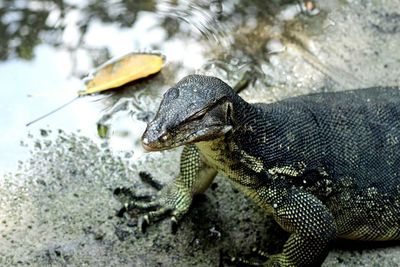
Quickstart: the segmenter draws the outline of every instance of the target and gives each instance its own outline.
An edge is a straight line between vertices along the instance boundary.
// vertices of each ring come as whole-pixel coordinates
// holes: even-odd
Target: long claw
[[[131,198],[135,200],[144,201],[148,201],[154,198],[154,193],[149,191],[140,191],[132,194]]]
[[[240,266],[262,266],[262,264],[258,262],[253,261],[244,259],[245,258],[237,257],[232,257],[230,260],[231,262],[236,264]]]
[[[189,203],[185,203],[185,205],[181,206],[181,209],[177,209],[173,210],[172,214],[172,218],[170,219],[174,218],[174,220],[178,221],[176,222],[180,221],[187,212],[190,206],[190,201]]]
[[[124,215],[126,211],[127,213],[127,211],[126,207],[124,207],[120,208],[120,209],[116,211],[116,216],[122,218]]]
[[[149,200],[153,198],[154,196],[153,192],[152,192],[145,190],[137,192],[131,189],[132,188],[123,187],[119,187],[115,189],[113,193],[114,195],[120,198],[125,197],[129,197],[130,199],[139,200]]]
[[[139,176],[143,182],[149,185],[157,190],[161,190],[164,186],[158,181],[154,179],[152,175],[146,172],[141,171],[140,173],[139,171]]]
[[[174,235],[175,234],[179,226],[179,223],[183,217],[186,213],[189,208],[190,204],[186,205],[185,205],[183,209],[178,210],[176,209],[172,211],[171,215],[171,231]]]
[[[147,202],[142,202],[132,201],[130,202],[125,202],[122,208],[117,211],[116,214],[117,217],[123,217],[126,212],[131,211],[135,209],[145,210],[149,210],[156,209],[158,206],[159,208],[159,203],[157,201]]]
[[[268,258],[270,257],[269,253],[266,252],[256,247],[254,247],[253,249],[252,247],[252,252],[257,254],[259,256],[264,258]]]
[[[147,214],[150,221],[155,222],[153,221],[158,221],[164,218],[169,214],[172,209],[171,207],[161,207],[160,209],[153,211],[151,211]]]
[[[179,226],[178,221],[175,216],[172,216],[171,219],[171,232],[172,234],[176,234],[178,227]]]
[[[154,200],[154,201],[147,202],[137,201],[131,201],[129,204],[129,208],[138,208],[144,210],[148,210],[155,209],[161,206],[158,200]]]
[[[141,230],[142,233],[145,233],[147,228],[147,227],[150,223],[149,219],[147,215],[143,215],[145,216],[141,216],[138,221],[138,225]]]
[[[151,222],[154,222],[162,219],[168,215],[171,210],[171,208],[167,207],[163,207],[155,211],[151,211],[144,215],[139,218],[138,224],[140,228],[142,233],[145,233],[147,228],[147,226],[149,226]]]

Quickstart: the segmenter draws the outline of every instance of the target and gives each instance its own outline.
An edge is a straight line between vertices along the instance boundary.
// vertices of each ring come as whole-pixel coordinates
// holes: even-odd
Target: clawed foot
[[[248,267],[253,266],[265,266],[266,259],[267,260],[270,256],[269,254],[257,248],[253,248],[251,254],[249,255],[244,255],[231,257],[228,259],[229,263],[235,266],[244,266]]]
[[[121,217],[126,213],[139,213],[138,225],[142,232],[146,231],[148,225],[170,216],[171,228],[172,232],[175,233],[178,227],[178,223],[187,212],[192,202],[192,194],[188,189],[176,182],[163,186],[159,182],[155,180],[147,173],[141,172],[139,175],[142,181],[158,191],[155,195],[148,191],[137,192],[131,189],[125,188],[117,188],[113,193],[121,199],[123,199],[124,207],[117,212],[117,216]]]

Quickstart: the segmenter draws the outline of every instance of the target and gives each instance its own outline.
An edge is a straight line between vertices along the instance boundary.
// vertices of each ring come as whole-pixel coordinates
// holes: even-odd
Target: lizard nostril
[[[142,138],[142,144],[143,148],[147,151],[153,151],[154,149],[154,148],[151,143],[147,137],[143,137],[145,138]]]
[[[146,137],[145,136],[142,140],[143,144],[147,144],[146,145],[149,143],[149,139]]]

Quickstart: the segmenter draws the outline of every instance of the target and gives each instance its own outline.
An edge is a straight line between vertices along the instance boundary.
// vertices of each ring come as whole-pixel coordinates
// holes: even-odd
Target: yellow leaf
[[[85,79],[86,85],[86,90],[78,92],[80,96],[99,92],[118,87],[135,80],[146,77],[152,74],[159,72],[163,66],[165,60],[164,56],[160,54],[142,53],[130,53],[120,58],[110,60],[100,66]]]

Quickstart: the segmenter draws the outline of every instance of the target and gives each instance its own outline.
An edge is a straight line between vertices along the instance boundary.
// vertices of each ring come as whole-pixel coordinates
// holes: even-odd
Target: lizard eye
[[[164,98],[168,99],[170,101],[174,100],[179,97],[179,92],[176,88],[172,88],[165,93]]]

